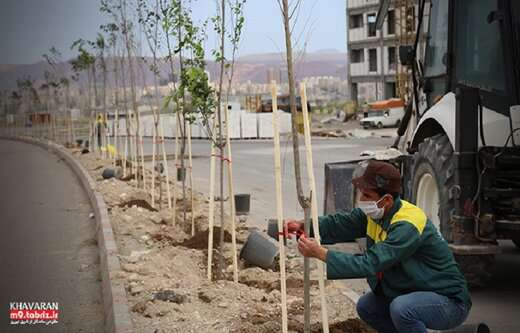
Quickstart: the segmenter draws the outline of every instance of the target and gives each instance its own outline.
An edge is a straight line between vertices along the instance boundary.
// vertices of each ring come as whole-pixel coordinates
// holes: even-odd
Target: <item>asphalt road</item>
[[[500,243],[503,253],[496,256],[496,262],[493,271],[493,278],[487,287],[479,290],[472,290],[471,294],[473,302],[473,306],[468,321],[473,323],[480,322],[486,322],[490,328],[492,333],[513,333],[520,332],[520,250],[510,241],[504,241]]]
[[[0,221],[2,229],[0,244],[0,262],[1,266],[0,283],[0,332],[102,332],[104,326],[98,251],[95,223],[89,216],[91,208],[87,197],[75,176],[66,164],[53,154],[33,145],[8,141],[0,140]],[[9,323],[9,310],[10,302],[59,302],[59,318],[57,324],[47,326],[43,324],[14,326]]]
[[[276,203],[274,197],[275,190],[273,142],[269,140],[257,141],[244,141],[232,141],[232,153],[235,194],[246,193],[251,195],[251,211],[248,222],[251,226],[264,227],[266,220],[276,215]],[[391,143],[391,139],[372,138],[368,139],[333,139],[313,138],[313,153],[314,169],[318,199],[319,212],[323,212],[324,170],[325,163],[343,161],[357,158],[362,151],[384,148]],[[283,199],[284,216],[300,218],[304,216],[296,198],[296,190],[292,149],[292,145],[287,139],[282,137],[281,150]],[[209,140],[193,140],[193,162],[194,184],[195,190],[205,193],[209,193],[209,179],[210,147]],[[300,155],[305,193],[309,193],[305,151],[303,147],[303,139],[300,139]],[[145,140],[145,154],[151,154],[151,145],[150,140]],[[174,150],[172,141],[167,141],[167,154],[172,154]],[[169,161],[170,175],[174,174],[173,161]],[[224,181],[224,193],[227,193],[227,177]],[[217,186],[216,195],[220,195]],[[219,175],[217,162],[217,177]]]
[[[504,253],[497,257],[493,279],[487,288],[472,291],[473,307],[467,323],[486,322],[494,333],[515,333],[520,331],[520,251],[509,240],[501,243]],[[235,193],[251,193],[251,214],[247,221],[250,225],[265,228],[265,220],[276,215],[274,195],[275,188],[273,162],[273,143],[269,141],[232,141]],[[391,143],[391,139],[327,139],[313,138],[314,169],[318,194],[319,212],[323,211],[324,163],[355,159],[361,151],[380,149]],[[302,217],[302,213],[295,198],[295,187],[291,145],[286,140],[282,140],[283,195],[284,199],[284,216],[289,217]],[[208,141],[193,140],[194,166],[195,189],[208,194],[209,182],[209,163],[210,147]],[[359,292],[368,287],[363,280],[345,281]],[[170,142],[167,147],[168,153],[173,153],[173,146]],[[302,149],[302,162],[305,166],[305,155]],[[305,168],[302,173],[307,181]],[[151,151],[149,143],[147,150]],[[173,172],[172,165],[169,172]]]

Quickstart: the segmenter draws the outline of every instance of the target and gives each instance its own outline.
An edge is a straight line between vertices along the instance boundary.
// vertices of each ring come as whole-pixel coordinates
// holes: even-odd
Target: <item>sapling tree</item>
[[[129,115],[127,105],[125,71],[125,56],[123,50],[121,52],[122,42],[119,25],[115,23],[118,17],[115,13],[109,12],[109,18],[113,21],[100,26],[100,29],[107,35],[107,46],[112,54],[111,59],[111,64],[113,76],[113,89],[114,93],[113,100],[113,104],[115,111],[115,116],[113,130],[113,134],[116,151],[116,156],[114,156],[114,166],[116,163],[117,156],[122,157],[121,162],[124,174],[126,177],[126,167],[128,140],[130,136]],[[124,111],[124,115],[126,134],[124,137],[124,151],[122,155],[120,155],[121,148],[119,144],[120,121],[119,118],[123,113]],[[122,90],[122,95],[121,97],[120,90]]]
[[[223,103],[227,109],[234,72],[234,68],[235,60],[245,19],[243,13],[245,0],[221,0],[217,2],[217,14],[210,19],[213,24],[214,31],[218,38],[219,44],[217,49],[212,50],[213,58],[220,66],[219,78],[216,92],[217,116],[216,115],[218,135],[213,135],[210,131],[210,137],[216,137],[218,141],[214,143],[219,150],[220,160],[220,213],[221,227],[220,232],[218,274],[221,275],[224,267],[223,251],[224,237],[224,165],[225,147],[226,143],[223,124],[224,120],[224,116],[222,108]],[[231,46],[231,57],[226,59],[226,48]],[[227,74],[227,85],[226,94],[224,91],[224,80]],[[231,177],[231,165],[229,165],[228,172],[228,177]],[[231,178],[228,185],[232,186]],[[231,196],[228,200],[234,200]],[[226,125],[229,126],[229,119]],[[228,150],[230,153],[230,146]]]
[[[70,61],[70,63],[75,74],[73,79],[79,80],[81,72],[85,72],[87,77],[87,112],[90,118],[90,144],[93,149],[97,147],[93,144],[95,131],[95,112],[97,96],[96,81],[96,70],[95,72],[96,61],[95,56],[87,49],[88,43],[82,39],[78,39],[72,43],[71,49],[77,49],[78,55]],[[92,87],[94,87],[94,97],[92,97]]]
[[[100,11],[110,16],[117,27],[120,33],[124,47],[128,64],[128,71],[130,83],[130,90],[132,109],[132,114],[135,119],[135,133],[134,158],[138,155],[139,147],[142,143],[140,140],[140,115],[138,107],[136,91],[136,75],[134,63],[135,36],[134,31],[134,25],[129,8],[129,3],[125,0],[101,0],[101,4]],[[136,158],[134,161],[136,173],[136,177],[138,186],[142,183],[142,178],[144,175]],[[144,167],[144,158],[142,155],[140,161],[142,169]]]
[[[97,62],[96,57],[91,48],[91,44],[89,41],[82,39],[78,39],[72,43],[71,50],[76,49],[78,53],[77,57],[70,62],[72,66],[77,75],[84,70],[87,74],[87,81],[90,93],[89,94],[89,108],[97,108],[98,103],[97,78],[96,64]]]
[[[299,142],[297,126],[297,115],[296,90],[293,51],[293,35],[295,24],[299,17],[301,5],[303,0],[297,0],[290,4],[288,0],[277,0],[282,16],[285,35],[286,55],[286,59],[288,74],[289,96],[289,101],[291,113],[291,127],[296,188],[298,201],[304,212],[305,220],[309,221],[310,212],[311,198],[305,196],[303,190],[299,149]],[[309,291],[310,277],[309,259],[304,257],[304,303],[305,307],[304,318],[304,332],[310,332],[310,295]],[[306,223],[306,230],[308,233],[310,223]],[[311,193],[311,195],[316,195],[316,193]]]
[[[295,172],[297,196],[300,205],[307,213],[310,206],[310,200],[303,193],[300,158],[299,151],[299,143],[297,125],[296,121],[297,117],[296,90],[293,55],[293,43],[292,36],[293,30],[292,21],[295,17],[294,15],[299,13],[299,8],[302,2],[303,1],[299,0],[291,7],[288,0],[277,0],[282,14],[286,46],[286,60],[288,72],[289,98],[290,109],[292,117],[291,126],[294,164]]]
[[[73,47],[82,48],[83,50],[87,46],[93,51],[92,55],[94,58],[94,62],[91,67],[92,73],[94,80],[93,84],[94,86],[94,105],[96,116],[98,115],[98,104],[101,103],[103,117],[106,121],[107,105],[107,90],[108,72],[105,53],[106,53],[106,43],[103,34],[99,33],[94,41],[79,39],[73,43]],[[97,65],[102,72],[102,87],[101,102],[98,94],[96,72],[97,74]],[[98,133],[102,141],[104,137],[104,133]],[[105,128],[103,125],[100,129],[103,132]]]
[[[205,53],[203,45],[205,34],[205,24],[200,27],[195,25],[191,17],[191,10],[187,4],[180,0],[174,0],[167,4],[162,3],[161,8],[163,15],[163,28],[166,34],[166,40],[172,76],[174,72],[173,58],[177,56],[179,63],[179,81],[175,88],[166,99],[165,103],[167,107],[170,103],[174,103],[181,137],[180,152],[180,168],[184,173],[185,167],[185,160],[187,129],[197,118],[197,114],[201,114],[203,119],[208,119],[213,110],[213,91],[209,85],[207,75],[205,71]],[[186,222],[186,177],[182,177],[183,209],[183,221]]]
[[[159,131],[161,111],[162,110],[160,98],[159,83],[160,72],[159,71],[159,53],[161,45],[162,29],[160,29],[162,19],[159,0],[137,0],[137,6],[139,21],[152,57],[152,61],[148,64],[149,68],[153,75],[154,97],[152,104],[152,111],[154,119],[154,136],[153,149],[154,153],[152,166],[153,174],[155,175],[155,170],[159,168],[155,165],[159,158],[158,140],[160,135]],[[155,176],[152,179],[151,192],[152,190],[152,204],[155,204]],[[161,208],[162,202],[162,182],[159,182],[159,205]],[[168,205],[171,209],[171,201],[169,184],[167,184],[168,198]]]
[[[56,140],[56,119],[58,114],[60,89],[62,88],[62,77],[60,77],[61,72],[58,68],[58,66],[61,62],[61,54],[54,46],[49,49],[49,52],[42,55],[46,62],[49,68],[44,71],[44,78],[45,82],[42,87],[47,91],[47,112],[51,114],[50,125],[53,140]]]
[[[34,85],[36,81],[29,76],[27,76],[16,80],[19,94],[24,102],[25,106],[26,106],[26,110],[36,110],[42,108],[40,97],[37,90]]]
[[[102,103],[103,109],[106,114],[107,110],[107,92],[108,72],[105,53],[107,47],[106,43],[105,38],[102,33],[98,33],[95,41],[90,42],[93,48],[97,53],[96,59],[98,59],[100,68],[102,72],[103,91],[102,96]]]

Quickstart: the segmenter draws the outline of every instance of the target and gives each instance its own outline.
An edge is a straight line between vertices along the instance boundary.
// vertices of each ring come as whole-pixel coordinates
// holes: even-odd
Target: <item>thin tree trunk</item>
[[[160,114],[161,109],[159,97],[159,91],[158,86],[157,77],[158,76],[154,75],[154,84],[156,108],[158,108],[154,112],[154,137],[152,159],[153,159],[152,166],[153,173],[151,189],[152,193],[152,198],[156,197],[155,196],[155,187],[156,175],[155,171],[156,167],[156,162],[159,161],[159,150],[157,144],[160,137],[158,131],[159,126],[160,122],[161,112]],[[156,59],[154,53],[154,62],[156,65]],[[161,176],[159,172],[159,179],[161,182]],[[170,203],[168,205],[170,208]]]
[[[91,66],[92,70],[93,82],[94,100],[94,107],[97,108],[98,98],[98,93],[96,81],[96,66],[95,61]]]
[[[124,52],[122,52],[120,59],[121,65],[120,69],[121,73],[121,82],[123,90],[123,108],[125,112],[125,126],[126,134],[124,140],[125,140],[124,144],[123,165],[123,171],[125,177],[126,175],[128,155],[128,145],[130,138],[130,127],[131,123],[129,117],[130,119],[130,113],[127,106],[126,80],[125,73],[124,58]]]
[[[119,112],[120,108],[119,101],[119,91],[120,83],[119,83],[117,59],[116,60],[117,52],[117,46],[114,42],[114,46],[112,62],[114,74],[114,95],[115,117],[115,123],[113,128],[114,144],[115,150],[115,154],[113,163],[115,168],[116,162],[120,154],[119,135]]]
[[[293,56],[292,41],[289,12],[289,0],[281,0],[286,46],[286,53],[288,73],[290,103],[291,115],[291,126],[295,174],[297,197],[299,204],[303,207],[307,229],[309,223],[307,223],[310,204],[309,199],[304,197],[302,183],[298,133],[296,124],[297,114],[296,95],[293,60]],[[304,259],[304,333],[310,332],[310,269],[309,260],[306,256]]]
[[[224,145],[223,130],[222,107],[222,94],[224,75],[225,64],[224,63],[225,41],[225,0],[221,0],[220,3],[221,7],[220,48],[221,57],[220,68],[219,84],[217,100],[218,116],[219,140],[218,149],[219,147],[220,159],[220,219],[221,225],[219,244],[219,254],[218,273],[219,278],[223,278],[224,261],[224,257],[223,253],[224,249],[224,229],[225,224],[224,219]],[[232,198],[228,199],[232,201]]]
[[[135,73],[133,64],[132,53],[132,45],[131,40],[129,34],[129,28],[126,13],[126,1],[122,0],[124,1],[120,1],[120,11],[121,17],[123,21],[123,33],[128,60],[130,80],[130,86],[132,102],[132,107],[134,115],[136,121],[135,126],[135,151],[137,154],[140,141],[140,117],[137,102],[136,92],[135,90],[136,84]],[[137,185],[139,188],[141,179],[139,173],[139,166],[137,165],[135,167],[136,173]],[[134,160],[137,164],[137,156],[134,156]]]
[[[183,121],[179,124],[179,128],[181,132],[180,163],[180,167],[182,175],[182,187],[183,209],[183,223],[186,224],[186,192],[185,161],[186,139],[186,110],[185,95],[183,92],[182,97],[182,117],[177,117]],[[184,70],[183,55],[182,48],[179,48],[179,65],[181,76]],[[183,15],[182,14],[183,5],[182,0],[178,0],[179,10],[179,15]],[[178,36],[179,40],[182,40],[182,29],[180,25],[178,27]]]
[[[174,61],[170,39],[169,31],[165,30],[166,42],[168,53],[168,60],[170,67],[170,72],[172,76],[172,89],[171,93],[173,94],[176,89],[176,85],[173,78],[175,73],[174,66]],[[172,207],[172,224],[175,225],[176,219],[176,191],[177,175],[176,173],[172,176],[174,177],[173,184]],[[178,124],[177,120],[175,131],[176,132],[175,139],[175,154],[177,157],[178,149],[178,132],[177,128]],[[179,103],[177,99],[175,99],[175,103],[177,108],[177,114],[180,109]],[[174,167],[175,172],[177,172],[177,158],[176,156]],[[161,3],[161,9],[163,10],[167,9],[162,7],[162,1]]]
[[[292,40],[289,13],[289,7],[288,0],[282,0],[283,8],[283,14],[286,48],[286,53],[288,73],[289,92],[290,100],[290,106],[292,118],[291,124],[292,134],[293,152],[295,173],[298,202],[303,209],[309,207],[309,200],[304,196],[303,192],[300,161],[298,133],[296,123],[297,115],[296,94],[294,72]]]
[[[140,150],[141,162],[142,182],[143,188],[146,192],[147,189],[146,174],[146,172],[144,160],[144,143],[143,139],[145,132],[146,127],[145,129],[144,127],[143,130],[140,136]],[[142,91],[144,96],[144,93],[146,85],[146,77],[144,69],[144,64],[142,61],[138,66],[141,70],[141,74],[143,87]],[[155,121],[155,112],[153,104],[153,102],[149,102],[149,106],[152,111],[152,112],[154,119],[154,123]],[[152,141],[152,145],[154,144]],[[152,165],[152,169],[153,171],[153,167]]]
[[[161,121],[159,124],[161,143],[163,158],[164,167],[166,180],[167,198],[168,202],[168,208],[171,209],[172,207],[172,201],[170,189],[170,184],[169,171],[167,158],[164,140],[165,140],[164,134],[164,130]],[[161,187],[162,181],[159,183],[160,187],[161,195],[162,193],[162,189]]]
[[[103,96],[102,94],[103,102],[103,112],[105,116],[104,118],[103,127],[103,136],[105,139],[104,145],[105,149],[104,154],[106,159],[107,158],[109,157],[108,146],[108,119],[107,114],[108,116],[107,105],[107,101],[106,97],[107,93],[107,72],[106,65],[103,52],[100,55],[100,59],[102,68],[103,82]]]
[[[154,130],[155,138],[153,144],[153,151],[154,149],[152,168],[153,171],[152,186],[153,199],[155,196],[155,184],[156,180],[155,175],[156,164],[159,160],[160,153],[157,145],[159,137],[164,148],[164,138],[160,136],[158,131],[161,118],[161,105],[159,95],[160,94],[158,86],[158,64],[157,55],[158,41],[159,15],[158,17],[159,9],[159,0],[155,0],[155,10],[156,18],[154,26],[154,31],[153,40],[150,41],[149,35],[146,35],[150,50],[152,52],[153,62],[154,82],[154,86],[156,110],[154,110]],[[168,208],[171,208],[171,199],[169,191],[169,180],[167,176],[168,202]],[[160,187],[160,206],[162,209],[162,187]],[[159,182],[162,183],[162,177],[159,171]]]

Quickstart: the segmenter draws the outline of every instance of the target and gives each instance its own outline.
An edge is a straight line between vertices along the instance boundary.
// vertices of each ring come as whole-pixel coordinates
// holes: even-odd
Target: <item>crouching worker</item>
[[[298,249],[304,256],[318,258],[326,263],[328,279],[366,278],[372,290],[361,297],[357,305],[357,311],[360,317],[378,332],[426,333],[427,329],[440,330],[452,329],[462,324],[467,317],[471,306],[471,302],[466,282],[456,263],[447,243],[436,228],[421,209],[399,198],[401,190],[401,177],[399,172],[392,164],[370,160],[362,176],[351,181],[362,194],[357,206],[350,214],[341,212],[319,218],[319,231],[323,245],[341,242],[350,242],[363,237],[367,237],[367,249],[364,254],[356,255],[327,249],[318,245],[313,239],[303,236],[298,240]],[[302,221],[286,220],[285,225],[287,233],[299,233],[304,227]]]

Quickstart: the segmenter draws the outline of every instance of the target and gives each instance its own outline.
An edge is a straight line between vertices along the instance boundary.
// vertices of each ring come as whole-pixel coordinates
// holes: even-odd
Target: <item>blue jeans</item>
[[[446,330],[454,328],[460,325],[466,320],[469,310],[464,304],[455,301],[447,297],[431,292],[415,292],[399,296],[393,299],[377,296],[371,292],[362,296],[359,300],[357,306],[357,311],[361,319],[363,320],[380,333],[426,333],[427,329],[440,330]]]

